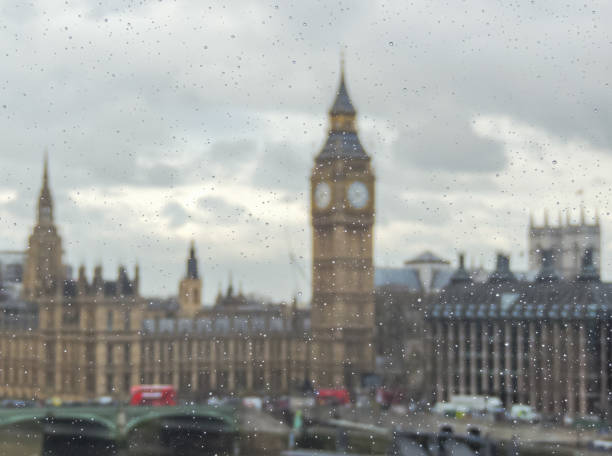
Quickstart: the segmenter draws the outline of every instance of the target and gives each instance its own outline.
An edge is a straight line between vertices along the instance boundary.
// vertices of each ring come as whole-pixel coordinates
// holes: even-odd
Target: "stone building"
[[[38,201],[36,224],[29,239],[29,247],[25,262],[21,291],[19,296],[12,287],[0,289],[0,395],[6,397],[42,398],[60,395],[67,399],[78,399],[126,390],[131,384],[138,383],[138,371],[133,369],[133,361],[139,359],[138,329],[148,303],[138,293],[138,267],[131,279],[124,267],[120,267],[116,280],[105,280],[102,275],[102,267],[96,267],[92,281],[87,280],[84,267],[80,267],[77,280],[66,278],[62,255],[62,243],[53,216],[53,204],[49,183],[47,164],[45,160],[42,186]]]
[[[374,344],[376,356],[376,371],[380,376],[382,383],[392,388],[400,388],[415,401],[424,398],[428,392],[425,386],[427,357],[429,354],[424,351],[426,346],[423,339],[425,329],[423,316],[428,302],[428,294],[418,291],[406,286],[386,285],[375,288],[375,331]]]
[[[125,399],[132,385],[146,383],[169,383],[175,385],[182,397],[201,398],[213,393],[256,393],[279,394],[315,385],[357,387],[362,377],[374,370],[374,309],[372,251],[372,231],[374,220],[374,177],[370,167],[370,159],[359,143],[355,123],[356,113],[349,98],[342,73],[339,89],[330,113],[331,125],[327,141],[316,159],[312,174],[313,272],[313,302],[310,310],[298,309],[294,303],[268,303],[234,293],[232,285],[226,295],[220,295],[213,306],[202,306],[203,285],[197,262],[195,244],[190,246],[185,275],[179,284],[177,299],[147,299],[140,295],[138,266],[131,277],[122,266],[115,280],[104,280],[101,267],[96,267],[90,281],[82,265],[76,279],[69,278],[63,259],[62,240],[55,223],[47,160],[44,165],[43,180],[38,202],[36,223],[29,241],[20,293],[15,293],[16,287],[0,287],[0,397],[38,398],[42,399],[58,396],[65,400],[81,400],[108,395]]]
[[[179,283],[178,298],[168,300],[146,299],[140,295],[138,266],[130,279],[125,268],[120,266],[116,280],[103,280],[101,267],[95,267],[92,280],[87,280],[85,268],[80,266],[77,280],[65,278],[61,238],[53,218],[53,206],[46,162],[39,201],[37,221],[30,239],[20,295],[12,287],[0,287],[0,397],[43,398],[58,396],[65,400],[82,400],[105,395],[125,398],[132,385],[144,383],[167,383],[175,385],[183,397],[203,397],[213,393],[243,393],[286,392],[293,388],[302,388],[310,378],[310,313],[291,304],[272,304],[233,294],[233,288],[212,307],[202,307],[202,286],[194,244],[190,246],[185,276]]]
[[[590,224],[586,219],[584,209],[581,207],[580,219],[578,223],[572,223],[568,212],[564,221],[560,212],[556,226],[548,222],[548,215],[545,211],[543,224],[537,225],[531,217],[528,236],[528,252],[529,270],[537,271],[541,262],[541,251],[546,250],[552,250],[554,257],[555,267],[561,277],[572,280],[578,276],[580,271],[583,252],[588,249],[592,252],[594,268],[600,273],[600,263],[601,237],[599,219],[598,215]]]
[[[359,141],[356,123],[356,111],[348,94],[342,67],[340,83],[336,98],[329,112],[330,124],[327,140],[315,160],[311,175],[311,217],[313,232],[312,295],[311,303],[313,379],[316,385],[331,387],[357,387],[362,378],[374,371],[374,298],[373,233],[375,206],[375,178],[371,165],[371,160]]]
[[[427,351],[431,359],[429,375],[434,401],[445,401],[455,394],[489,395],[499,397],[507,407],[514,403],[530,404],[545,415],[582,416],[593,413],[604,415],[608,413],[612,383],[610,358],[612,347],[612,284],[602,283],[593,261],[592,251],[584,252],[580,272],[574,280],[561,279],[555,270],[552,251],[545,251],[539,273],[533,282],[518,282],[510,269],[507,257],[499,256],[496,269],[486,283],[474,283],[461,262],[448,287],[433,300],[426,316]]]

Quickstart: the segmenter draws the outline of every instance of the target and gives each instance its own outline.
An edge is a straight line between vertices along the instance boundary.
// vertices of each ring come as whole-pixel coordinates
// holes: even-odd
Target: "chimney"
[[[460,252],[458,258],[459,262],[459,266],[452,275],[450,280],[452,284],[470,283],[472,281],[471,277],[468,272],[465,268],[465,256],[463,252]]]
[[[89,288],[85,271],[85,267],[84,265],[80,265],[78,270],[78,274],[77,285],[78,293],[83,295],[87,294],[89,290],[87,289]]]
[[[103,266],[99,265],[94,268],[94,275],[92,285],[95,294],[103,294],[104,281],[102,275],[102,267]]]
[[[510,269],[510,262],[509,257],[501,253],[497,253],[496,266],[495,271],[491,274],[488,280],[490,282],[513,282],[517,280],[514,275]]]
[[[139,291],[140,274],[140,270],[138,262],[135,266],[134,271],[134,278],[132,283],[133,285],[133,290],[134,294],[138,295]]]
[[[119,295],[128,295],[132,294],[132,285],[127,274],[126,268],[122,265],[118,268],[117,291]]]

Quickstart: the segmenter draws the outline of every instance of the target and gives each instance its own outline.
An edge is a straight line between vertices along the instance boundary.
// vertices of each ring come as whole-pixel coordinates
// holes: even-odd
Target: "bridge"
[[[87,450],[90,456],[122,454],[128,448],[130,454],[190,454],[201,451],[224,454],[234,446],[239,430],[239,425],[236,410],[230,407],[218,407],[199,405],[152,407],[142,406],[88,406],[42,407],[15,409],[0,409],[0,430],[25,437],[36,435],[42,439],[42,447],[44,455],[84,454]]]

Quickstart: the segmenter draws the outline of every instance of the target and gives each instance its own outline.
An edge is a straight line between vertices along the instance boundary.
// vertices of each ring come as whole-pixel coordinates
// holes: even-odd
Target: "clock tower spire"
[[[30,237],[24,268],[22,294],[27,299],[33,299],[42,296],[50,296],[58,294],[61,290],[64,278],[64,267],[62,261],[62,242],[54,223],[53,212],[53,203],[49,184],[48,157],[45,152],[43,168],[43,180],[38,200],[36,224]]]
[[[356,111],[347,91],[344,68],[342,62],[340,81],[334,102],[329,112],[330,125],[326,142],[316,158],[311,175],[311,212],[313,232],[312,293],[311,313],[313,341],[313,379],[319,387],[342,387],[352,388],[358,385],[363,374],[372,373],[374,366],[374,354],[372,342],[374,330],[373,263],[373,241],[375,177],[371,167],[370,158],[359,141],[356,124]]]

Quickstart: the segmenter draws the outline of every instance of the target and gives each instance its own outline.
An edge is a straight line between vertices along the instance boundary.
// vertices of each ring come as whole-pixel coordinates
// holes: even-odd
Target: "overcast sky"
[[[377,180],[376,265],[396,266],[427,248],[453,261],[458,250],[466,251],[469,262],[491,266],[496,250],[511,252],[513,268],[525,269],[526,231],[530,210],[540,219],[546,207],[555,221],[560,210],[577,220],[581,202],[591,217],[597,207],[602,215],[604,277],[612,279],[610,202],[612,174],[612,5],[608,2],[462,2],[290,1],[68,1],[44,2],[0,1],[0,249],[24,249],[33,223],[44,150],[48,149],[56,216],[69,264],[103,265],[107,277],[114,278],[118,265],[140,263],[144,295],[175,295],[191,238],[196,241],[207,302],[213,301],[221,281],[226,288],[229,272],[246,291],[281,300],[301,289],[305,300],[310,294],[309,178],[313,159],[326,138],[327,116],[338,82],[340,51],[345,50],[348,89],[357,108],[361,140],[373,159]],[[300,262],[290,266],[290,251]]]

